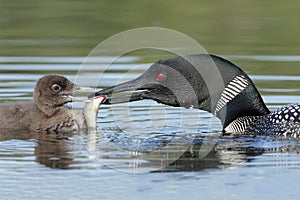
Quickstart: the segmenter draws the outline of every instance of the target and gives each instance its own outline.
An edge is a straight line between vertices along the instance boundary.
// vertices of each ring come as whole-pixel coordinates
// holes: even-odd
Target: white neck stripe
[[[237,76],[231,81],[229,83],[224,89],[222,93],[221,94],[219,101],[217,103],[216,108],[214,113],[216,116],[216,113],[220,111],[227,103],[233,99],[245,89],[249,84],[248,80],[242,75],[238,75],[240,76]]]

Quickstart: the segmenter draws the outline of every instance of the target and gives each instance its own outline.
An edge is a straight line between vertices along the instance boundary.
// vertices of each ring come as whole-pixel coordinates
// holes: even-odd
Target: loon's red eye
[[[166,77],[164,74],[160,73],[159,75],[158,73],[156,80],[159,81],[164,81]]]

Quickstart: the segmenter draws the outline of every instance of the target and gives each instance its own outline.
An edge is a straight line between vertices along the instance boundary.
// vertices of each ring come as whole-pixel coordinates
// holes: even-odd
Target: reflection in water
[[[236,138],[228,136],[222,136],[213,141],[200,136],[195,138],[190,146],[183,152],[181,152],[183,146],[187,146],[185,142],[173,144],[172,148],[162,148],[170,141],[165,139],[159,139],[159,144],[157,138],[153,141],[146,140],[140,141],[142,145],[147,145],[148,150],[134,151],[128,148],[128,144],[116,143],[112,140],[108,142],[109,138],[103,133],[98,133],[94,132],[77,134],[55,134],[39,133],[11,130],[2,130],[0,136],[0,163],[5,162],[5,157],[12,157],[19,159],[26,156],[47,167],[51,168],[66,169],[111,168],[120,171],[138,173],[143,172],[200,171],[205,169],[220,168],[235,168],[244,167],[248,165],[259,165],[262,163],[257,163],[257,156],[270,153],[272,156],[270,160],[264,162],[265,166],[291,165],[299,167],[300,163],[296,162],[288,163],[284,163],[292,160],[291,155],[298,159],[300,147],[297,141],[284,139],[260,137],[242,137]],[[16,146],[9,152],[15,152],[15,155],[8,154],[5,150],[7,145],[6,141],[13,141],[11,140],[30,141],[35,143],[33,155],[28,155],[28,151],[17,151],[20,147]],[[208,152],[202,152],[206,145],[213,145],[213,148]],[[154,144],[152,152],[148,144]],[[161,134],[160,137],[165,138],[166,135]],[[159,153],[152,153],[158,150],[160,149]],[[32,146],[28,146],[24,148],[32,148]]]
[[[70,168],[70,164],[74,163],[74,159],[72,155],[67,152],[72,152],[72,148],[71,147],[68,143],[68,139],[67,137],[63,137],[56,135],[46,135],[46,138],[45,136],[37,138],[37,145],[35,149],[34,155],[36,156],[36,161],[48,167],[53,168],[66,169]]]
[[[245,147],[242,141],[235,141],[233,142],[228,139],[222,136],[216,143],[212,149],[203,156],[203,145],[207,145],[205,140],[196,140],[190,147],[186,152],[184,152],[180,158],[176,160],[168,166],[160,171],[198,171],[206,169],[219,168],[223,168],[242,167],[243,163],[250,162],[254,159],[255,156],[259,156],[264,152],[264,148]]]
[[[34,152],[35,160],[39,163],[51,168],[57,168],[64,169],[69,168],[69,164],[73,163],[73,156],[68,154],[72,151],[69,141],[68,141],[71,135],[65,135],[59,134],[61,135],[43,133],[33,132],[14,130],[2,130],[0,136],[0,142],[12,140],[30,141],[35,143],[34,148]],[[23,157],[18,150],[23,148],[16,146],[14,150],[16,153],[13,157]],[[6,157],[5,153],[2,153],[2,157]],[[27,148],[32,148],[32,146],[28,146]]]

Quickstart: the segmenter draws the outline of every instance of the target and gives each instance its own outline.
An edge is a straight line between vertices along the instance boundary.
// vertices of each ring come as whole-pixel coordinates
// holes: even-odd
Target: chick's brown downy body
[[[83,114],[83,112],[79,110],[73,110],[66,107],[63,105],[72,101],[71,93],[80,88],[64,77],[56,75],[46,75],[37,81],[34,92],[34,100],[30,101],[21,102],[5,103],[0,105],[0,129],[25,129],[39,131],[68,131],[77,130],[86,126]]]

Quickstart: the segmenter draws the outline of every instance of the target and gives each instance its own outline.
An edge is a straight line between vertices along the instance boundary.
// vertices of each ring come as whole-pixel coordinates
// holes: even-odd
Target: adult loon
[[[135,91],[130,95],[114,95],[106,100],[105,104],[110,104],[141,100],[144,99],[152,99],[160,103],[173,106],[191,108],[195,108],[205,110],[213,114],[221,120],[223,127],[223,131],[227,133],[244,134],[270,135],[299,138],[300,136],[300,104],[289,105],[273,112],[269,111],[253,83],[246,73],[237,66],[229,61],[215,55],[201,54],[181,56],[168,59],[161,60],[151,65],[149,69],[143,74],[136,79],[107,88],[89,96],[100,95],[106,95],[128,91]]]
[[[0,129],[26,129],[32,131],[62,132],[77,131],[83,128],[95,128],[96,124],[96,114],[98,110],[98,107],[104,99],[97,96],[86,102],[84,110],[85,111],[68,108],[64,105],[75,100],[76,99],[70,95],[75,91],[81,90],[86,88],[77,86],[66,78],[62,76],[54,75],[46,75],[37,81],[34,91],[34,101],[16,102],[11,102],[0,104]]]

